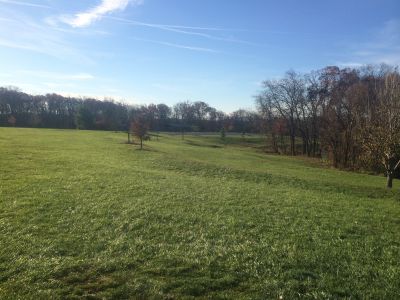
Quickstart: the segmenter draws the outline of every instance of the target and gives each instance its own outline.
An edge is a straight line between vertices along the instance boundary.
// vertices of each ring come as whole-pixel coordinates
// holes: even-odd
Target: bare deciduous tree
[[[394,173],[400,166],[400,75],[396,72],[391,72],[385,76],[379,88],[377,105],[375,108],[374,117],[366,124],[365,131],[365,138],[363,143],[365,154],[372,159],[376,159],[381,163],[385,170],[387,178],[387,188],[392,188],[393,184]]]
[[[138,117],[134,119],[131,124],[131,131],[140,141],[140,148],[142,151],[143,147],[143,141],[148,131],[148,125],[146,120],[142,117]]]
[[[259,106],[266,108],[270,106],[272,110],[278,113],[280,117],[284,119],[287,123],[287,127],[289,132],[290,144],[290,155],[296,155],[296,134],[298,111],[299,104],[304,98],[305,86],[303,78],[300,75],[293,71],[288,71],[285,75],[285,77],[279,80],[268,80],[263,82],[264,91],[263,91],[258,100]]]
[[[333,66],[327,67],[319,71],[304,75],[300,75],[292,71],[288,72],[282,79],[264,81],[263,90],[256,98],[257,109],[264,120],[261,128],[265,134],[271,134],[272,148],[277,152],[285,153],[285,136],[289,136],[290,144],[290,154],[294,156],[296,139],[301,138],[303,142],[303,155],[316,156],[322,155],[321,149],[326,150],[329,158],[336,168],[372,170],[379,173],[385,172],[387,176],[387,185],[390,189],[393,184],[393,179],[400,174],[400,76],[398,69],[385,65],[353,69],[347,68],[343,69]]]

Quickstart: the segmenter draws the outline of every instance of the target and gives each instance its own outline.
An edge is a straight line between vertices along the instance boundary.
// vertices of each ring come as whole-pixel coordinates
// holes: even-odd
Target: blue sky
[[[20,87],[24,91],[36,94],[54,92],[66,95],[94,96],[99,98],[110,97],[129,103],[165,103],[170,105],[183,100],[204,101],[217,108],[228,112],[241,108],[253,108],[253,97],[260,88],[259,84],[262,80],[280,77],[288,69],[305,72],[328,65],[357,66],[367,63],[386,63],[394,65],[400,65],[400,1],[394,0],[279,1],[253,0],[86,0],[79,1],[63,0],[0,0],[0,86],[11,85]]]

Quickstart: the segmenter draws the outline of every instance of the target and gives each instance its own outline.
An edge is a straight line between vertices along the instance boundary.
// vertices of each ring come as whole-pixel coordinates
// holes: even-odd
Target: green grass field
[[[95,299],[176,299],[196,297],[218,299],[291,299],[295,298],[318,299],[400,299],[400,181],[395,181],[395,191],[386,191],[384,177],[350,173],[322,167],[318,162],[307,159],[268,155],[258,149],[262,142],[260,138],[247,137],[245,144],[240,137],[229,137],[227,146],[220,143],[218,136],[187,136],[183,142],[179,135],[162,134],[160,139],[146,142],[146,151],[137,151],[137,145],[127,145],[124,133],[60,130],[0,128],[0,299],[90,298]]]

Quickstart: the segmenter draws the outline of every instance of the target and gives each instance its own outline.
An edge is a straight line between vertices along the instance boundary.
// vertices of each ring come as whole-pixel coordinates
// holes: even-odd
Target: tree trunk
[[[131,144],[130,133],[128,130],[128,144]]]
[[[295,140],[295,136],[293,136],[295,135],[291,136],[291,155],[294,156],[296,155],[296,149]]]
[[[400,159],[394,166],[389,163],[387,173],[387,188],[390,189],[393,187],[393,181],[395,172],[400,165]]]
[[[278,147],[276,137],[277,136],[273,133],[271,133],[271,139],[273,152],[278,153]]]
[[[287,154],[286,147],[287,149],[285,142],[284,138],[285,138],[281,133],[280,138],[280,144],[281,150],[280,154]]]
[[[339,159],[338,154],[335,148],[332,148],[333,164],[334,168],[338,168],[339,164]]]
[[[317,144],[316,139],[317,138],[313,137],[312,148],[312,156],[315,157],[316,157],[317,148]]]
[[[303,146],[302,144],[303,155],[306,155],[307,153],[307,141],[305,136],[303,134],[302,140]]]
[[[140,148],[142,151],[143,147],[143,139],[141,136],[140,141]]]
[[[393,176],[392,172],[388,171],[387,174],[387,188],[390,189],[393,187]]]

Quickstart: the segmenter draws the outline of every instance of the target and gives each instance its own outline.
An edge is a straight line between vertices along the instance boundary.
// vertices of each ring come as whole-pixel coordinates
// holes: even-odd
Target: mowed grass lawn
[[[160,139],[146,142],[146,151],[139,151],[137,146],[126,144],[126,133],[67,130],[0,128],[0,299],[92,298],[97,299],[188,299],[195,297],[218,299],[291,299],[295,298],[318,299],[400,299],[400,181],[395,181],[395,191],[386,191],[384,177],[357,174],[325,168],[307,159],[268,155],[250,146],[261,144],[261,139],[248,137],[244,145],[240,137],[230,137],[226,147],[220,143],[218,136],[187,136],[184,142],[179,135],[162,134]]]

